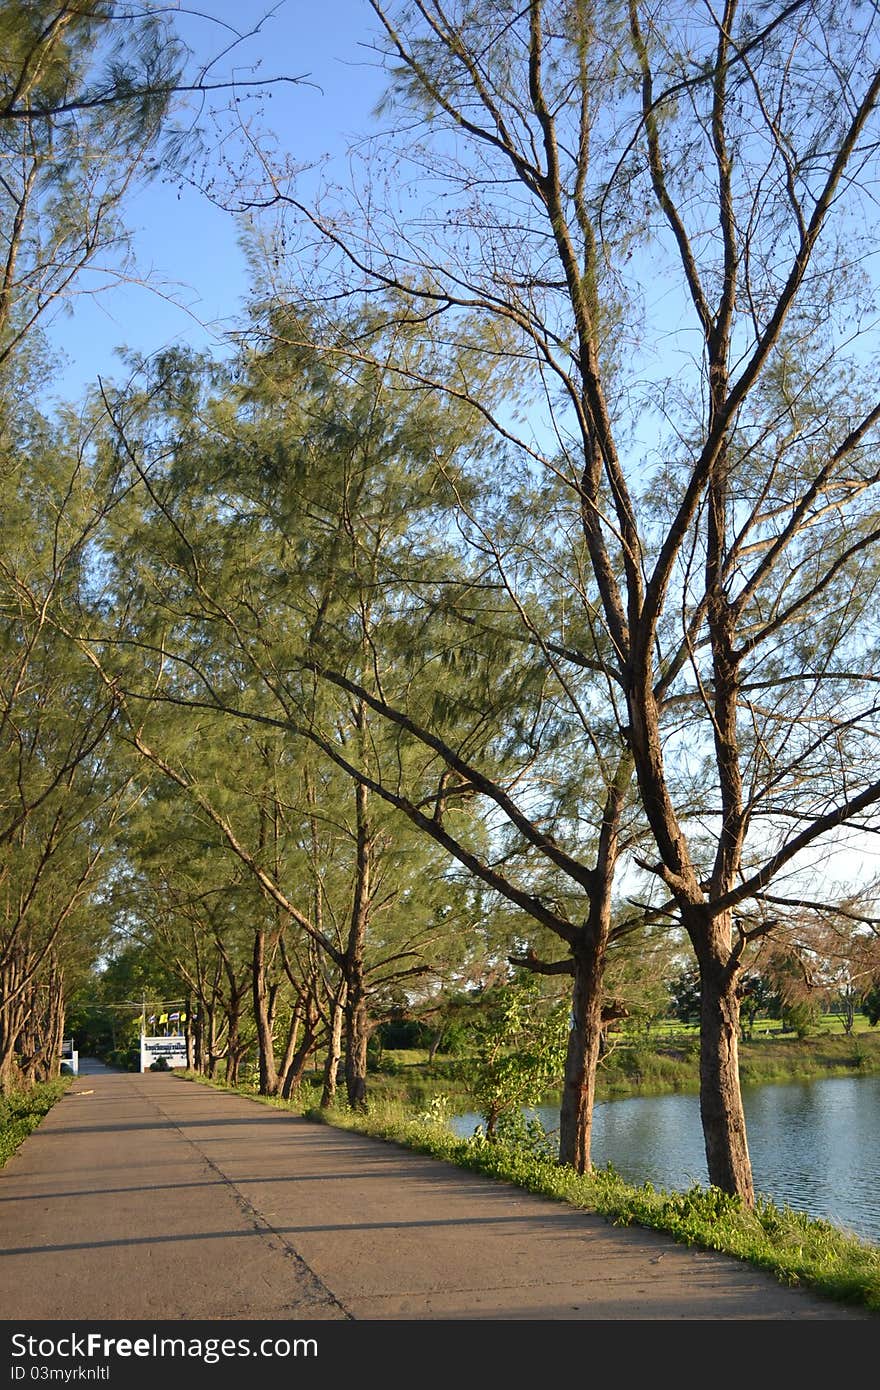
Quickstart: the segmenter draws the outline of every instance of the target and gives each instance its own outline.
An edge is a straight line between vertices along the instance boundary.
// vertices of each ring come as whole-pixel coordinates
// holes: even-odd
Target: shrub
[[[119,1048],[111,1050],[107,1053],[104,1060],[108,1066],[127,1071],[138,1071],[140,1066],[140,1048]]]
[[[36,1086],[32,1090],[19,1092],[0,1097],[0,1168],[8,1160],[24,1140],[37,1126],[45,1115],[67,1090],[71,1081],[71,1076],[64,1076],[59,1079]]]
[[[819,1016],[818,1008],[814,1004],[804,1001],[796,1001],[784,1004],[782,1011],[782,1019],[785,1030],[794,1033],[799,1040],[807,1039],[815,1030]]]

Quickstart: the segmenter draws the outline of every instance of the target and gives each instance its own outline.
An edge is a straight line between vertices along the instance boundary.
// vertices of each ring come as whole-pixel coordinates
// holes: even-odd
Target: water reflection
[[[880,1173],[880,1077],[831,1078],[809,1082],[744,1088],[743,1096],[756,1191],[778,1203],[831,1222],[880,1245],[880,1207],[877,1196]],[[706,1186],[708,1178],[696,1095],[670,1095],[658,1097],[635,1097],[597,1104],[594,1117],[593,1158],[598,1167],[610,1162],[626,1181],[639,1185],[646,1182],[670,1190],[685,1190],[695,1182]],[[457,1134],[469,1135],[480,1122],[479,1114],[458,1115],[453,1122]],[[558,1127],[558,1111],[540,1108],[527,1113],[538,1115],[547,1129]]]

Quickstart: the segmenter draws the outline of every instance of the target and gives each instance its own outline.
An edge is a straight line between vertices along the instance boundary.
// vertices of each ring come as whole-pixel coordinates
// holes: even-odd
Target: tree
[[[486,1138],[491,1142],[497,1138],[500,1124],[510,1122],[516,1127],[523,1107],[540,1103],[559,1075],[566,1049],[568,1003],[558,999],[542,1000],[538,979],[534,976],[500,986],[481,1001],[479,1020],[475,1028],[475,1052],[462,1067],[470,1090],[484,1118]]]
[[[251,973],[253,932],[265,917],[265,904],[249,879],[220,847],[216,830],[201,823],[175,785],[141,765],[129,753],[140,794],[118,837],[119,865],[114,880],[112,899],[119,941],[131,945],[165,982],[158,998],[184,1000],[192,1068],[213,1077],[224,1058],[226,1081],[236,1084],[245,1053],[255,1045],[254,1028],[245,1008],[252,989]]]
[[[68,422],[53,427],[21,397],[6,422],[10,429],[0,492],[6,528],[0,564],[0,1090],[57,1071],[67,996],[102,946],[109,926],[104,892],[116,828],[129,803],[126,773],[107,754],[117,703],[55,625],[55,616],[81,612],[91,599],[87,548],[104,510],[91,487],[96,479]]]
[[[780,1003],[778,994],[766,976],[756,969],[752,969],[741,977],[740,987],[742,1034],[747,1041],[752,1039],[757,1018],[762,1014],[773,1016],[773,1011],[778,1011]]]
[[[150,1016],[159,1014],[180,996],[181,984],[149,941],[140,941],[133,928],[129,934],[122,926],[128,912],[117,896],[115,886],[107,894],[111,928],[103,944],[102,954],[80,978],[77,989],[71,995],[67,1026],[81,1055],[98,1056],[114,1064],[124,1061],[130,1064],[140,1057],[140,1036],[144,1023],[150,1030]]]
[[[546,518],[553,492],[517,468],[519,510],[507,535],[493,471],[516,468],[515,459],[495,452],[472,409],[436,408],[437,389],[424,386],[444,347],[421,334],[417,346],[405,319],[387,324],[374,309],[355,315],[353,325],[335,324],[333,361],[348,357],[353,327],[363,355],[333,376],[365,384],[367,411],[381,400],[384,413],[375,417],[335,404],[332,418],[363,421],[351,447],[371,459],[362,504],[347,495],[342,513],[356,549],[333,590],[343,596],[343,612],[358,613],[355,631],[319,606],[306,653],[290,651],[288,660],[337,696],[328,711],[285,692],[308,738],[370,794],[387,802],[521,916],[510,961],[536,974],[572,977],[572,1020],[564,1072],[559,1144],[562,1160],[588,1168],[596,1066],[609,1016],[603,985],[606,953],[641,920],[612,921],[612,882],[625,820],[630,765],[620,748],[607,745],[592,767],[595,787],[574,785],[565,760],[572,740],[591,732],[597,665],[578,651],[578,624],[570,620],[567,646],[546,647],[530,613],[565,608],[553,586],[540,580],[540,561],[557,552]],[[291,360],[326,382],[329,370],[306,344],[314,337],[313,319],[274,306],[266,324],[273,362]],[[335,734],[344,704],[370,719],[374,746],[377,716],[391,742],[384,760],[355,742],[341,748]],[[509,384],[509,372],[485,372],[480,383],[484,403]],[[399,457],[390,468],[384,435],[391,408],[400,420],[390,437]],[[551,662],[564,653],[582,669],[565,679]],[[466,450],[479,444],[479,471],[468,468]],[[572,948],[568,956],[552,960],[554,939]],[[377,516],[395,519],[385,537]],[[477,806],[480,814],[470,821],[461,812]],[[402,547],[395,529],[405,519]]]
[[[220,51],[206,62],[197,62],[181,40],[168,7],[149,0],[146,4],[115,3],[111,0],[4,0],[0,7],[0,146],[3,173],[0,182],[0,368],[18,351],[38,323],[64,303],[88,269],[90,292],[135,274],[121,212],[135,186],[158,175],[196,178],[194,161],[201,156],[198,118],[186,103],[195,99],[229,139],[242,125],[240,101],[283,79],[246,80],[240,75],[224,77],[218,65],[228,63],[246,34],[238,33],[230,43],[230,26],[224,23]],[[224,114],[215,106],[219,92],[228,95],[231,109]]]
[[[70,962],[88,948],[71,941],[74,921],[83,922],[88,904],[97,923],[98,866],[107,855],[109,828],[121,812],[123,792],[100,755],[116,714],[116,701],[66,640],[93,596],[94,527],[113,501],[113,479],[93,468],[88,435],[66,420],[53,432],[33,407],[54,367],[38,329],[72,292],[86,268],[95,273],[90,289],[131,272],[121,214],[126,196],[138,181],[155,175],[160,163],[182,172],[186,132],[171,129],[170,115],[187,93],[242,92],[241,81],[210,80],[205,70],[184,81],[188,56],[164,7],[151,5],[3,0],[0,13],[0,432],[4,545],[0,568],[2,627],[0,663],[0,798],[4,921],[0,961],[0,1086],[14,1084],[15,1054],[25,1048],[51,1070],[57,1055]],[[44,1037],[25,1037],[45,1017]]]
[[[309,743],[356,785],[359,875],[371,876],[371,801],[388,805],[520,915],[511,960],[534,973],[572,977],[574,1019],[566,1060],[559,1142],[564,1160],[588,1166],[596,1064],[610,1015],[602,987],[607,950],[642,920],[612,921],[611,896],[630,778],[629,760],[614,745],[591,766],[596,786],[586,788],[570,775],[567,752],[595,719],[597,731],[608,722],[596,703],[598,665],[578,652],[578,623],[569,621],[568,646],[554,646],[549,659],[567,656],[581,667],[576,677],[547,672],[547,649],[524,610],[565,612],[565,598],[534,578],[554,543],[544,521],[554,493],[520,472],[521,510],[528,508],[533,555],[505,572],[510,539],[491,535],[479,510],[481,495],[495,509],[498,493],[486,487],[489,444],[474,432],[474,412],[451,403],[439,410],[435,391],[400,387],[397,356],[425,365],[444,348],[398,324],[387,330],[369,309],[344,327],[384,356],[340,369],[308,345],[309,323],[277,307],[269,321],[271,349],[245,365],[245,398],[219,405],[213,418],[176,358],[161,368],[163,418],[176,420],[171,438],[138,404],[107,402],[115,431],[162,527],[165,580],[149,597],[149,610],[170,612],[172,625],[153,644],[159,663],[153,690],[119,672],[114,684],[130,698],[225,710],[232,718],[265,722]],[[275,705],[256,708],[228,689],[233,667],[218,660],[217,635],[222,630],[231,641],[229,661],[254,676]],[[548,959],[535,951],[557,937],[573,948],[567,958]],[[347,1017],[354,1022],[363,990],[348,984]],[[206,497],[193,487],[194,475],[204,488],[208,465],[216,477]],[[346,1056],[365,1056],[363,1028]],[[152,457],[177,460],[168,486],[165,461],[153,468]],[[479,473],[466,465],[479,437]],[[353,914],[350,945],[364,939]],[[197,519],[202,506],[212,518],[209,533]],[[194,616],[202,632],[196,649],[191,642]],[[267,560],[255,568],[255,555],[268,544]],[[497,388],[488,374],[482,382],[487,396]]]
[[[698,1020],[700,1012],[700,988],[698,971],[688,969],[681,972],[670,981],[668,986],[673,1016],[686,1025]]]
[[[567,612],[579,608],[588,646],[575,652],[552,621],[535,630],[548,667],[569,675],[586,659],[604,678],[609,728],[600,749],[619,797],[630,765],[656,851],[639,859],[656,886],[641,901],[681,922],[701,976],[701,1108],[710,1183],[751,1203],[754,1196],[738,1076],[739,978],[753,947],[792,908],[784,890],[767,896],[843,828],[874,825],[880,792],[871,746],[875,734],[876,434],[880,405],[858,369],[872,347],[856,260],[874,176],[880,72],[872,6],[840,20],[831,2],[768,7],[729,0],[719,9],[563,0],[481,10],[457,3],[389,5],[373,0],[398,130],[366,167],[366,181],[388,178],[407,195],[380,201],[355,191],[336,212],[329,199],[308,206],[273,169],[272,207],[284,205],[301,260],[308,234],[316,240],[315,277],[329,264],[337,295],[393,287],[416,323],[440,320],[458,347],[455,375],[430,383],[474,404],[502,437],[561,483],[557,528],[580,527]],[[493,353],[530,362],[548,409],[531,433],[481,397],[479,382]],[[673,330],[677,356],[671,373],[663,363]],[[518,514],[519,495],[509,491],[508,516]],[[399,371],[424,383],[408,362]]]
[[[844,900],[835,904],[802,904],[799,923],[790,930],[789,960],[798,967],[793,973],[801,978],[810,1001],[815,1005],[819,1003],[841,1015],[845,1034],[852,1035],[857,1012],[867,985],[876,973],[880,956],[875,922],[858,902]]]
[[[271,390],[280,365],[255,363],[247,379],[247,395],[222,376],[212,398],[197,363],[172,353],[153,364],[155,386],[133,398],[107,401],[114,429],[110,452],[128,461],[138,485],[105,536],[111,624],[87,649],[125,705],[129,744],[187,796],[195,814],[248,869],[277,919],[255,930],[252,978],[263,1090],[272,1095],[281,1084],[272,1053],[272,987],[266,981],[267,962],[283,961],[291,988],[324,974],[306,950],[295,982],[292,937],[317,949],[331,978],[324,1022],[331,1052],[339,1048],[341,1019],[349,1103],[363,1105],[367,1086],[367,1043],[392,991],[428,971],[435,946],[455,928],[440,863],[384,808],[372,806],[368,791],[314,751],[289,723],[288,650],[308,629],[317,645],[338,625],[357,641],[362,661],[373,631],[389,615],[369,612],[378,605],[371,575],[373,533],[400,530],[398,497],[358,453],[369,452],[371,436],[346,431],[343,412],[376,412],[382,401],[332,388],[323,371],[313,383],[303,377],[296,407],[279,413]],[[363,756],[374,756],[378,742],[359,699],[331,712],[338,732]],[[207,687],[224,718],[183,717]],[[312,1041],[325,1002],[311,989],[301,995]],[[155,684],[146,701],[140,680],[146,655],[155,672]],[[298,574],[279,568],[279,550],[287,567],[292,545],[298,547]],[[331,1096],[337,1070],[328,1056],[326,1099]],[[315,449],[326,467],[319,478],[310,469]],[[213,748],[220,740],[233,742],[220,760]]]

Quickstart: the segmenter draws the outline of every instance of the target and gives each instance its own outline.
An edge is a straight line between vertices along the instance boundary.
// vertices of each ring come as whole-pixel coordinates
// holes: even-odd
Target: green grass
[[[806,1039],[774,1032],[739,1042],[740,1078],[744,1085],[775,1083],[831,1076],[880,1073],[880,1031],[860,1031],[850,1038],[841,1032],[822,1031]],[[654,1095],[677,1091],[696,1091],[699,1087],[699,1040],[697,1034],[681,1033],[651,1040],[633,1039],[615,1047],[600,1065],[597,1077],[597,1096],[600,1100],[635,1094]]]
[[[69,1075],[37,1086],[27,1091],[19,1091],[0,1097],[0,1169],[10,1159],[24,1140],[39,1124],[45,1115],[65,1093],[73,1079]]]

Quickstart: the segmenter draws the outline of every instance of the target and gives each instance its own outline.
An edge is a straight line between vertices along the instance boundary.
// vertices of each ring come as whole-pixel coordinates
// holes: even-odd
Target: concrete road
[[[781,1285],[733,1258],[680,1246],[657,1232],[622,1227],[388,1144],[310,1122],[166,1073],[125,1074],[84,1061],[68,1092],[0,1172],[2,1318],[16,1320],[550,1320],[793,1320],[878,1321],[871,1315]]]

